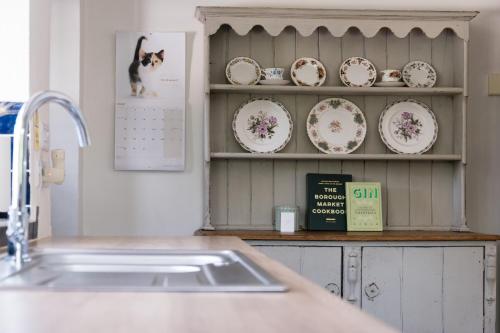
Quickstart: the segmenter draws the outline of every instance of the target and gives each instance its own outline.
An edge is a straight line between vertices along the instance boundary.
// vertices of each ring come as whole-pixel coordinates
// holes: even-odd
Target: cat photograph
[[[117,100],[130,100],[136,102],[143,100],[159,102],[164,99],[177,100],[184,94],[185,78],[185,41],[184,34],[175,32],[124,32],[116,32],[116,44],[115,91]]]
[[[144,96],[155,97],[159,95],[154,88],[154,82],[159,80],[158,68],[164,63],[164,50],[162,49],[156,52],[154,51],[147,51],[142,47],[143,41],[148,41],[144,35],[138,38],[134,53],[132,62],[128,69],[131,92],[131,96],[135,96],[146,97]]]

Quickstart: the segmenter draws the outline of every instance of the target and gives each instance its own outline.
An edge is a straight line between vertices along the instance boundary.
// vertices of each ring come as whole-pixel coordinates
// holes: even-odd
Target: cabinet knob
[[[376,283],[372,282],[364,288],[365,294],[368,298],[368,300],[372,301],[373,299],[379,295],[380,291],[380,290]]]
[[[340,289],[338,285],[334,283],[329,283],[325,286],[325,290],[326,289],[332,293],[338,296],[340,295]]]

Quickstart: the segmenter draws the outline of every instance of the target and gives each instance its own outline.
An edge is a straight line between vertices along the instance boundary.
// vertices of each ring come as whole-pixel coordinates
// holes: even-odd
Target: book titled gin
[[[346,231],[345,186],[346,182],[352,181],[352,176],[345,174],[307,174],[307,228],[310,230],[327,230]]]
[[[346,185],[347,223],[347,231],[383,231],[382,217],[381,194],[381,185],[377,182],[348,182]]]

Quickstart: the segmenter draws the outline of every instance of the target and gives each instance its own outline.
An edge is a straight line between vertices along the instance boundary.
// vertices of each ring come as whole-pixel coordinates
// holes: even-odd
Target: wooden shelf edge
[[[256,159],[287,160],[396,160],[405,161],[409,160],[424,161],[461,161],[461,155],[457,154],[424,154],[420,155],[412,154],[325,154],[315,153],[311,154],[301,153],[235,153],[215,152],[210,154],[211,159]]]
[[[201,236],[235,236],[245,240],[271,240],[304,241],[495,241],[500,240],[500,235],[496,235],[467,232],[441,231],[393,231],[371,232],[342,232],[320,231],[300,231],[293,233],[281,233],[277,231],[263,230],[217,230],[213,231],[201,230],[197,230],[194,235]]]
[[[464,93],[464,89],[460,87],[444,87],[422,88],[396,87],[373,87],[361,88],[337,86],[326,86],[318,87],[296,86],[289,85],[281,86],[244,85],[219,84],[210,84],[210,92],[242,93],[280,94],[296,94],[329,95],[335,94],[340,95],[409,95],[413,96],[417,95],[459,95]]]

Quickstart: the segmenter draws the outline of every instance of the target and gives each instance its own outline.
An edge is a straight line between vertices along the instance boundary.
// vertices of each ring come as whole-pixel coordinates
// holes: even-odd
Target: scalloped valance
[[[428,38],[435,38],[445,29],[451,29],[459,37],[464,40],[469,40],[469,21],[476,16],[478,12],[466,12],[420,11],[336,10],[304,9],[255,8],[227,7],[197,7],[197,16],[200,21],[205,23],[205,31],[207,35],[215,34],[222,25],[229,24],[238,35],[246,35],[254,26],[262,26],[271,36],[277,36],[288,26],[292,26],[303,36],[309,36],[319,27],[327,28],[334,37],[342,37],[350,27],[358,28],[364,36],[369,38],[375,36],[380,29],[386,28],[392,31],[399,38],[405,37],[412,29],[420,29]]]

